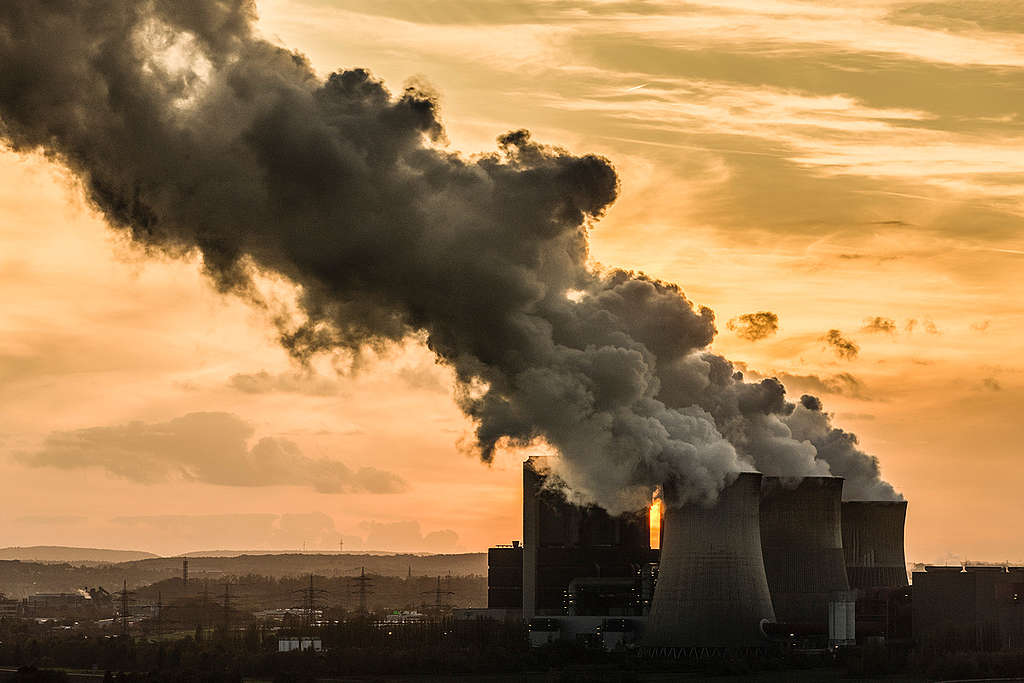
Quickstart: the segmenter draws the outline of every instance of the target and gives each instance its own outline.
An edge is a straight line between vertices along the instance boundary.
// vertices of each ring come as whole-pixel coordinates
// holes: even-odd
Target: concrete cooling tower
[[[835,477],[808,477],[793,482],[774,477],[763,477],[760,509],[760,536],[766,576],[777,622],[808,627],[817,632],[828,633],[828,605],[831,593],[849,590],[844,560],[841,524],[841,503],[843,479]]]
[[[842,503],[842,533],[847,575],[851,589],[863,589],[881,587],[908,587],[904,546],[904,529],[907,506],[906,501],[850,501]]]
[[[743,473],[722,492],[717,503],[711,508],[695,504],[670,508],[664,516],[664,533],[658,579],[647,624],[645,645],[654,648],[735,648],[758,647],[767,644],[760,625],[763,620],[773,621],[774,615],[763,563],[759,525],[759,505],[762,474]]]

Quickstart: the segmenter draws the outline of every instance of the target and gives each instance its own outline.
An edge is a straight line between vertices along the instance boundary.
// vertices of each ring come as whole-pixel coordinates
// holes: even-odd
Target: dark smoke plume
[[[712,311],[693,307],[677,286],[621,270],[595,271],[588,268],[588,230],[616,197],[619,181],[608,160],[537,144],[525,130],[502,135],[495,153],[469,159],[446,150],[436,100],[413,86],[394,97],[364,69],[337,72],[320,81],[305,58],[255,37],[253,3],[245,0],[4,0],[0,5],[0,115],[4,139],[18,152],[42,151],[72,170],[110,223],[150,250],[178,255],[197,253],[216,286],[265,305],[255,288],[253,274],[275,272],[300,286],[303,325],[279,316],[282,343],[300,360],[322,351],[386,345],[416,333],[456,373],[458,405],[475,421],[479,454],[488,461],[499,445],[545,440],[562,454],[559,473],[578,496],[617,512],[646,505],[653,490],[668,481],[684,500],[709,500],[743,468],[790,476],[830,472],[847,477],[848,494],[860,498],[883,486],[873,460],[853,448],[840,448],[824,412],[790,426],[799,413],[775,378],[748,385],[727,360],[706,351],[716,331]]]

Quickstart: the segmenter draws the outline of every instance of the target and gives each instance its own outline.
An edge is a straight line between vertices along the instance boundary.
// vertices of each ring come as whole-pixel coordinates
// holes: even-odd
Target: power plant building
[[[853,630],[835,620],[852,616],[854,599],[850,592],[845,567],[841,526],[841,505],[843,479],[835,477],[808,477],[793,481],[772,477],[763,477],[760,507],[760,536],[766,576],[777,621],[791,626],[790,631],[822,634]]]
[[[524,618],[561,616],[600,616],[613,617],[640,616],[643,611],[641,582],[647,565],[657,561],[657,552],[651,549],[647,510],[614,518],[599,507],[581,507],[566,501],[559,491],[548,488],[543,458],[531,457],[523,465],[523,553],[522,606]]]
[[[568,638],[623,648],[634,642],[654,656],[705,656],[709,653],[766,647],[774,641],[801,648],[853,644],[855,637],[910,638],[911,604],[903,548],[906,501],[842,501],[843,479],[836,477],[778,478],[743,472],[722,491],[715,505],[690,504],[666,509],[662,518],[660,550],[650,548],[651,531],[648,510],[614,518],[599,507],[573,505],[549,479],[545,458],[532,457],[523,463],[523,542],[488,549],[488,616],[526,619],[534,645]]]
[[[908,586],[908,580],[904,546],[904,531],[907,507],[906,501],[847,501],[842,504],[842,540],[848,579],[851,589],[866,589],[883,587],[900,588]]]
[[[710,507],[695,504],[669,508],[665,514],[661,562],[644,640],[646,646],[671,652],[683,648],[733,649],[765,646],[768,642],[762,625],[775,619],[762,556],[759,517],[762,474],[742,473],[720,493],[717,503]]]
[[[957,566],[926,566],[923,572],[913,572],[913,636],[919,645],[935,645],[940,649],[954,651],[975,650],[990,651],[1024,648],[1024,567],[980,566]]]
[[[523,601],[523,549],[517,540],[510,545],[493,547],[488,549],[488,610],[508,610],[521,611]]]

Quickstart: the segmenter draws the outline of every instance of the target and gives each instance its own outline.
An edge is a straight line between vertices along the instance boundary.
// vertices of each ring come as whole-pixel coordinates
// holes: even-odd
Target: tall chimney
[[[759,525],[759,505],[762,474],[742,472],[732,484],[723,490],[714,506],[689,505],[668,508],[664,518],[664,533],[658,579],[647,624],[646,645],[653,647],[699,647],[734,648],[760,646],[766,643],[761,627],[762,621],[775,619],[763,563]]]
[[[847,576],[851,588],[856,589],[879,587],[908,587],[904,545],[904,530],[907,506],[907,501],[849,501],[842,504],[842,534]]]
[[[844,561],[841,525],[841,505],[843,479],[836,477],[807,477],[793,483],[777,477],[763,477],[760,509],[760,535],[766,575],[776,618],[779,622],[819,627],[827,633],[829,597],[832,592],[849,590]]]

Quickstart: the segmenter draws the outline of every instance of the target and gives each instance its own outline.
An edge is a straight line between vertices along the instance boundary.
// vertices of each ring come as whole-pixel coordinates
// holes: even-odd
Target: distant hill
[[[487,553],[471,553],[444,555],[395,554],[391,555],[345,554],[308,554],[292,553],[273,555],[244,555],[233,557],[188,557],[190,582],[212,581],[219,582],[229,578],[256,575],[275,578],[300,577],[311,573],[321,577],[340,578],[357,576],[362,568],[370,575],[404,578],[410,573],[415,577],[456,576],[487,576]],[[160,557],[141,553],[145,558],[119,563],[0,560],[0,593],[6,593],[9,597],[22,598],[37,592],[68,592],[83,587],[103,586],[110,590],[116,589],[124,581],[133,589],[168,579],[181,579],[182,557]]]
[[[266,554],[262,552],[239,554],[232,550],[231,554],[188,555],[190,575],[219,574],[238,576],[253,574],[274,577],[298,576],[310,573],[326,576],[338,576],[357,573],[362,568],[372,574],[403,577],[409,572],[417,576],[432,576],[450,574],[461,576],[476,575],[486,576],[487,570],[487,553],[435,554],[332,553],[328,554],[298,553]],[[166,572],[168,576],[181,574],[182,556],[150,558],[125,563],[121,566],[140,570]]]
[[[9,547],[0,549],[0,560],[17,560],[30,562],[84,564],[119,563],[160,557],[156,554],[139,551],[53,546],[31,546],[27,547]]]
[[[217,549],[215,550],[191,550],[183,554],[168,555],[163,557],[236,557],[246,555],[256,556],[271,555],[306,555],[315,556],[319,555],[332,556],[343,556],[350,555],[373,556],[416,555],[424,556],[431,555],[431,553],[403,553],[392,551],[357,550],[347,551],[338,551],[310,550],[306,551],[293,549],[241,549]]]

